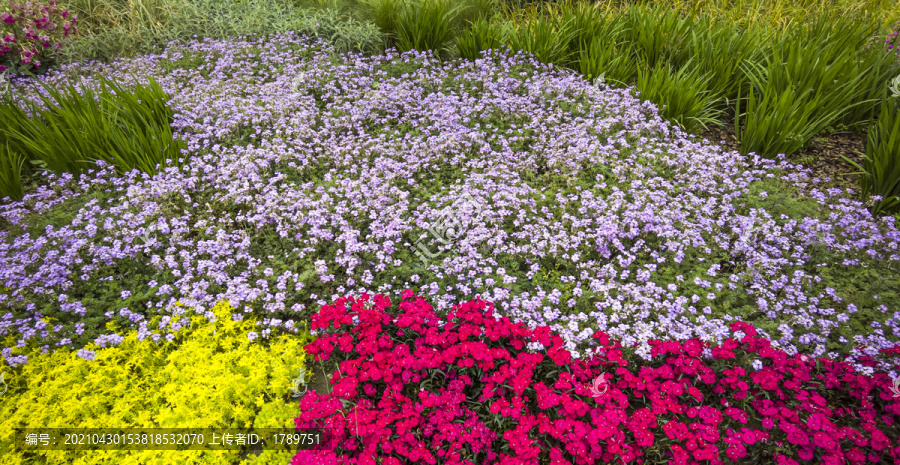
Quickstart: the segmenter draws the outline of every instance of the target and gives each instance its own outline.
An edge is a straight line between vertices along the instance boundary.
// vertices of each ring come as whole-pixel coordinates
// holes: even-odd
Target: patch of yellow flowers
[[[65,350],[42,354],[38,351],[31,353],[26,364],[15,369],[2,368],[9,389],[0,398],[0,456],[5,464],[114,464],[118,465],[221,464],[283,464],[291,462],[292,453],[267,450],[261,455],[241,459],[238,451],[41,451],[37,457],[15,449],[13,428],[292,428],[298,412],[296,402],[290,398],[293,374],[304,366],[305,354],[302,347],[312,339],[308,334],[272,338],[263,343],[250,341],[246,334],[255,328],[255,320],[232,321],[232,307],[224,300],[211,309],[217,320],[212,323],[200,316],[193,317],[191,327],[181,330],[173,343],[158,345],[149,338],[138,342],[136,331],[130,332],[118,346],[107,348],[87,347],[97,353],[94,361],[78,358],[75,351]]]

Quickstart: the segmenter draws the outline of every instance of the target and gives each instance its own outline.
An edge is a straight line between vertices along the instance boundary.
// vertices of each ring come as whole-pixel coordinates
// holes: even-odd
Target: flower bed
[[[297,428],[326,428],[333,436],[333,451],[300,451],[292,464],[337,463],[372,464],[426,463],[430,464],[621,463],[852,463],[900,461],[900,395],[886,374],[859,375],[845,362],[784,353],[758,334],[751,324],[731,322],[729,336],[719,345],[692,339],[683,342],[653,340],[650,361],[637,360],[633,351],[600,331],[594,333],[594,356],[575,361],[559,336],[544,326],[533,329],[493,315],[494,305],[478,299],[455,306],[445,319],[439,318],[430,304],[407,289],[396,312],[389,311],[391,301],[384,296],[339,299],[313,316],[313,328],[320,336],[305,349],[318,361],[335,359],[339,370],[332,375],[333,391],[327,394],[308,393],[301,401]]]
[[[122,336],[107,329],[107,322],[154,339],[173,338],[182,327],[165,323],[185,311],[176,301],[203,315],[220,300],[232,302],[238,313],[259,317],[261,339],[279,332],[294,332],[319,307],[351,292],[397,296],[407,288],[429,297],[441,315],[454,303],[481,295],[508,316],[531,327],[550,326],[579,358],[597,329],[650,357],[650,339],[723,339],[732,320],[752,322],[773,344],[791,354],[873,356],[900,340],[899,232],[892,218],[877,218],[839,191],[818,191],[815,180],[789,163],[765,160],[690,141],[629,90],[594,86],[572,72],[539,64],[529,55],[496,54],[475,61],[438,62],[428,54],[338,55],[329,47],[287,34],[172,46],[163,53],[106,65],[82,64],[42,77],[50,86],[94,70],[125,83],[151,75],[173,98],[174,128],[190,161],[150,176],[99,169],[80,178],[66,177],[0,209],[6,223],[0,238],[0,339],[5,363],[20,365],[30,350],[80,349],[96,341],[113,344]],[[854,361],[854,368],[864,373],[873,368]]]

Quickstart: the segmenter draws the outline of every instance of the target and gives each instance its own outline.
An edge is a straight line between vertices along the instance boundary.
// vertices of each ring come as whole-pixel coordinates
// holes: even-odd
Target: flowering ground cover
[[[396,311],[384,295],[340,299],[312,317],[312,327],[320,336],[306,348],[318,360],[336,360],[339,368],[332,374],[333,391],[307,394],[301,401],[297,429],[316,428],[331,434],[325,450],[299,451],[292,464],[399,464],[403,463],[454,464],[524,464],[663,463],[674,464],[769,463],[898,463],[900,459],[897,424],[900,406],[897,384],[882,373],[871,376],[856,374],[843,362],[797,354],[791,357],[758,335],[753,325],[734,321],[724,342],[709,344],[693,338],[686,341],[651,340],[651,360],[636,360],[632,351],[600,330],[593,334],[593,357],[574,361],[561,338],[544,325],[533,329],[493,314],[493,305],[477,299],[457,305],[442,319],[424,299],[406,290]]]
[[[691,142],[629,90],[594,86],[572,72],[537,63],[525,55],[496,54],[476,61],[439,62],[427,54],[337,55],[328,46],[291,35],[200,42],[131,60],[69,66],[42,79],[51,84],[95,71],[124,80],[155,78],[174,98],[175,128],[186,144],[184,165],[149,176],[134,173],[120,178],[104,166],[79,179],[63,176],[21,200],[0,206],[5,223],[0,245],[3,357],[13,367],[27,362],[27,350],[72,347],[88,358],[97,347],[117,345],[124,337],[107,326],[139,330],[139,338],[173,339],[182,326],[169,323],[188,311],[206,315],[216,302],[227,299],[238,312],[258,316],[261,326],[250,338],[301,331],[312,312],[346,294],[367,292],[395,295],[408,288],[430,299],[439,313],[476,294],[495,304],[499,313],[530,326],[547,325],[562,336],[564,348],[583,358],[595,331],[604,331],[649,359],[652,339],[723,340],[734,320],[750,322],[788,354],[851,356],[857,369],[867,374],[878,368],[897,374],[889,365],[866,366],[858,358],[893,346],[898,341],[898,230],[892,218],[873,218],[863,205],[838,190],[824,192],[798,167]],[[23,82],[15,92],[28,99]]]

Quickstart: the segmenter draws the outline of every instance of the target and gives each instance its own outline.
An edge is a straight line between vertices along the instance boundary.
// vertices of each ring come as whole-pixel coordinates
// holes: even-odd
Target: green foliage
[[[820,17],[798,28],[775,42],[764,66],[749,62],[745,68],[752,84],[747,110],[746,126],[741,134],[741,151],[745,154],[752,151],[771,158],[779,153],[792,154],[801,148],[815,135],[835,123],[839,117],[855,107],[869,102],[861,99],[871,90],[865,85],[866,77],[877,63],[865,68],[858,62],[857,53],[866,42],[871,26],[860,18],[846,19]],[[757,93],[761,94],[759,101],[755,97]]]
[[[407,51],[411,50],[440,52],[452,37],[454,20],[460,9],[459,6],[451,8],[452,3],[448,0],[423,0],[419,4],[407,4],[400,12],[397,19],[397,46],[400,51]]]
[[[654,66],[664,59],[678,58],[677,51],[681,50],[685,41],[689,36],[694,20],[688,17],[684,17],[678,12],[665,5],[658,5],[652,8],[644,6],[630,5],[625,16],[625,37],[634,44],[639,55],[648,66]],[[682,63],[675,59],[673,63],[679,68]]]
[[[377,26],[371,22],[358,20],[343,16],[335,10],[328,9],[312,12],[305,12],[296,19],[291,26],[297,34],[304,34],[311,37],[320,37],[326,40],[329,44],[333,45],[338,53],[353,52],[359,52],[369,54],[378,54],[384,51],[385,38]]]
[[[363,19],[350,17],[351,10],[345,2],[315,2],[315,7],[324,9],[302,9],[291,0],[132,0],[124,4],[116,0],[66,0],[66,6],[79,15],[79,33],[61,53],[61,62],[72,62],[87,60],[109,61],[119,57],[130,57],[146,53],[157,53],[171,41],[183,43],[195,36],[222,39],[243,35],[276,33],[292,30],[298,33],[323,38],[336,45],[339,51],[362,51],[368,53],[379,53],[384,47],[383,36],[368,19],[371,15],[359,14]]]
[[[704,24],[694,29],[686,46],[696,61],[696,65],[704,74],[711,73],[708,90],[714,93],[719,93],[730,101],[734,101],[742,89],[746,88],[748,80],[743,71],[742,63],[760,63],[763,55],[763,45],[766,41],[765,31],[759,27],[739,28],[735,25],[722,21],[714,21]]]
[[[10,149],[8,143],[3,143],[0,147],[0,198],[8,197],[14,200],[20,200],[24,195],[24,190],[22,182],[22,169],[26,158],[16,151]]]
[[[460,11],[457,17],[457,23],[461,26],[472,24],[479,20],[490,20],[497,12],[499,5],[497,0],[464,0],[457,2],[460,6]]]
[[[175,113],[166,105],[171,97],[151,78],[148,85],[136,85],[130,91],[112,80],[99,75],[100,93],[88,88],[79,93],[79,87],[71,83],[62,91],[37,80],[47,95],[39,94],[41,104],[28,100],[24,111],[9,96],[0,109],[0,129],[11,150],[21,153],[55,173],[80,173],[93,167],[96,160],[101,160],[116,167],[120,173],[137,169],[146,173],[155,173],[157,169],[179,164],[183,142],[175,138],[170,124]]]
[[[553,16],[537,13],[518,25],[515,32],[511,34],[509,46],[514,52],[525,51],[534,54],[537,60],[543,63],[553,63],[563,66],[567,65],[571,57],[568,45],[576,38],[576,33],[573,28],[572,20],[561,20]]]
[[[702,70],[690,63],[676,72],[670,64],[660,65],[650,70],[638,69],[636,89],[640,91],[641,98],[649,100],[661,107],[659,111],[663,118],[679,123],[687,132],[692,132],[701,126],[706,130],[709,124],[722,125],[721,110],[716,108],[722,95],[708,91],[711,74],[701,74]]]
[[[479,58],[481,52],[487,50],[496,50],[506,43],[509,36],[513,31],[512,27],[507,23],[499,24],[482,18],[473,23],[470,29],[464,31],[457,36],[456,40],[456,44],[459,55],[464,58],[472,60]]]
[[[398,12],[406,5],[404,0],[364,0],[366,6],[368,6],[369,14],[375,24],[382,33],[386,35],[388,41],[393,41],[397,39],[398,25]]]
[[[846,157],[842,157],[861,171],[852,174],[860,175],[861,195],[864,202],[872,195],[881,196],[882,200],[875,202],[871,209],[872,215],[889,214],[900,212],[900,105],[897,98],[886,99],[882,101],[879,120],[869,129],[865,153],[864,167]]]
[[[592,81],[602,75],[605,82],[616,82],[624,87],[631,84],[637,72],[638,64],[638,59],[631,45],[625,42],[618,43],[604,40],[600,37],[595,37],[587,48],[580,51],[578,66],[581,73]]]
[[[119,345],[107,348],[87,347],[95,351],[96,360],[88,361],[65,349],[47,353],[31,352],[28,363],[4,374],[9,388],[0,407],[4,432],[0,435],[0,451],[6,464],[136,464],[196,463],[229,465],[237,463],[260,464],[288,463],[292,457],[290,452],[269,450],[241,461],[238,451],[95,451],[90,454],[74,451],[47,451],[37,454],[17,450],[11,440],[15,428],[292,428],[295,404],[291,399],[292,380],[304,365],[304,346],[310,339],[308,334],[284,335],[265,341],[251,342],[247,334],[257,326],[254,319],[233,320],[233,309],[224,301],[211,308],[217,319],[213,324],[198,316],[186,320],[175,341],[158,343],[148,338],[140,341],[136,331],[127,334]]]

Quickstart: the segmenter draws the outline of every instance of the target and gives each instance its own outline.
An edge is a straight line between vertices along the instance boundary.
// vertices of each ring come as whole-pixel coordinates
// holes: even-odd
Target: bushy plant
[[[56,0],[51,0],[46,4],[39,0],[29,0],[23,4],[13,0],[9,0],[9,10],[0,14],[0,35],[2,39],[0,46],[0,71],[10,70],[16,73],[26,70],[45,68],[55,57],[68,37],[77,33],[77,14],[70,14],[68,10],[60,10]]]
[[[364,4],[368,7],[372,20],[382,33],[386,35],[388,44],[397,40],[398,26],[398,14],[406,5],[405,0],[364,0]]]
[[[567,65],[572,56],[568,45],[576,38],[576,32],[573,28],[573,24],[571,19],[564,20],[554,16],[542,14],[538,11],[521,23],[517,23],[515,32],[510,35],[509,46],[514,52],[523,51],[533,54],[540,63],[551,63],[563,66]]]
[[[626,22],[625,35],[626,39],[634,43],[639,55],[647,66],[654,66],[662,60],[675,58],[679,51],[684,50],[683,45],[690,33],[695,19],[689,16],[685,16],[665,5],[658,5],[651,7],[644,5],[630,5],[624,17]],[[679,67],[682,63],[672,63]]]
[[[593,81],[602,76],[604,82],[614,82],[623,87],[631,84],[635,78],[640,61],[629,42],[615,42],[607,41],[599,37],[595,37],[587,48],[580,50],[578,66],[580,72],[588,78]]]
[[[745,154],[753,151],[772,158],[779,153],[790,155],[800,149],[816,134],[837,122],[842,115],[851,114],[853,109],[878,100],[864,98],[884,82],[874,80],[889,70],[877,56],[861,62],[858,55],[874,27],[871,22],[862,17],[844,18],[822,16],[784,35],[775,41],[764,66],[752,62],[746,63],[745,70],[753,87],[747,108],[746,126],[741,133],[741,151]],[[757,93],[762,95],[758,101],[753,95]]]
[[[417,3],[411,3],[402,8],[397,18],[397,46],[400,51],[407,51],[411,50],[441,52],[452,36],[454,21],[460,9],[459,5],[455,6],[448,0],[422,0]]]
[[[871,209],[873,215],[890,214],[900,211],[900,105],[897,98],[886,98],[882,101],[879,119],[869,128],[863,166],[845,157],[842,157],[849,163],[861,171],[852,174],[860,175],[861,195],[863,201],[868,200],[870,196],[877,196]]]
[[[224,40],[232,40],[238,36],[263,35],[293,31],[334,41],[338,49],[378,53],[383,50],[382,36],[369,20],[369,11],[354,17],[345,13],[344,2],[315,2],[317,9],[305,9],[292,0],[133,0],[123,3],[116,0],[66,0],[71,10],[79,13],[79,35],[61,52],[61,61],[74,62],[89,60],[110,61],[114,59],[158,52],[172,41],[183,44],[196,37]],[[318,9],[321,5],[329,8]]]
[[[900,399],[892,395],[891,381],[884,372],[869,376],[856,374],[843,362],[797,354],[792,356],[772,347],[751,325],[734,321],[722,342],[651,340],[651,360],[638,362],[631,350],[601,331],[594,332],[595,349],[588,359],[574,359],[559,336],[543,325],[534,329],[493,315],[493,305],[478,299],[457,305],[442,320],[425,300],[406,290],[396,313],[386,311],[391,305],[386,296],[342,298],[313,316],[312,326],[320,335],[306,350],[317,360],[334,360],[339,368],[332,375],[333,392],[323,394],[309,393],[301,400],[297,428],[325,427],[335,434],[335,448],[327,453],[299,451],[292,463],[375,463],[396,464],[414,462],[454,464],[493,463],[591,463],[634,462],[682,464],[697,461],[795,464],[802,461],[861,464],[886,458],[900,459]]]
[[[310,37],[321,37],[334,47],[338,53],[355,52],[370,54],[377,54],[383,52],[385,44],[385,38],[374,23],[356,20],[351,17],[344,17],[334,10],[327,9],[313,12],[305,12],[293,23],[293,30],[298,34],[304,34]]]
[[[24,193],[22,181],[22,172],[25,161],[25,157],[13,150],[10,150],[8,142],[0,145],[0,198],[8,197],[13,200],[19,200],[23,197]]]
[[[676,72],[669,63],[661,64],[649,70],[638,68],[635,87],[640,93],[641,98],[652,101],[660,107],[659,112],[665,119],[679,123],[687,132],[692,132],[701,127],[708,130],[708,125],[722,125],[722,111],[718,108],[721,94],[709,91],[712,73],[703,73],[702,69],[690,63]]]
[[[40,103],[25,99],[24,109],[8,95],[0,110],[0,139],[9,144],[11,150],[18,151],[53,173],[80,173],[94,166],[96,160],[102,160],[124,173],[135,169],[151,174],[162,168],[180,163],[182,142],[175,137],[171,125],[175,113],[167,106],[170,98],[152,77],[147,85],[137,84],[128,90],[116,81],[100,75],[98,79],[100,92],[70,83],[62,90],[41,81],[35,81],[45,93],[38,93]]]
[[[101,341],[76,352],[65,347],[28,353],[29,363],[4,375],[8,388],[0,405],[1,418],[0,449],[4,464],[136,464],[196,463],[229,465],[237,463],[269,464],[286,463],[291,455],[285,451],[265,450],[258,456],[251,455],[243,462],[237,450],[225,451],[94,451],[90,453],[61,450],[36,452],[17,450],[13,439],[13,428],[290,428],[295,404],[291,399],[292,380],[304,366],[305,353],[302,347],[310,340],[307,334],[276,337],[263,342],[255,339],[256,319],[246,318],[224,301],[210,308],[215,321],[187,313],[155,322],[181,328],[177,337],[156,340],[134,330],[123,334],[116,346],[102,347],[110,341]]]
[[[469,29],[462,32],[457,36],[456,41],[457,50],[460,56],[467,59],[473,60],[479,57],[482,51],[499,49],[502,45],[506,43],[509,36],[513,31],[512,27],[507,23],[497,23],[483,18],[474,22]]]
[[[709,82],[709,90],[713,93],[721,93],[723,97],[733,104],[739,93],[749,83],[742,67],[744,63],[761,63],[764,55],[764,45],[767,41],[769,31],[756,27],[741,28],[732,23],[715,20],[693,30],[685,47],[690,50],[690,54],[696,61],[696,66],[704,73],[711,73],[712,77]]]

